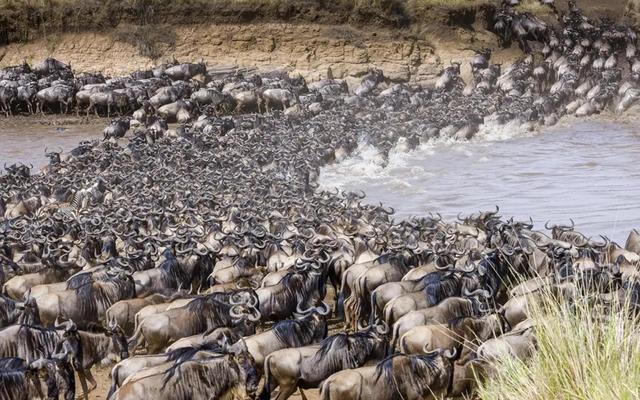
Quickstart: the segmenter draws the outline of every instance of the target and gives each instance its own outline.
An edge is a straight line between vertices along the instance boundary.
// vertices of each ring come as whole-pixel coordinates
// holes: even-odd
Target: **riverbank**
[[[293,74],[300,74],[308,80],[315,80],[329,76],[340,78],[360,77],[372,68],[380,68],[389,80],[421,83],[431,81],[452,60],[467,60],[474,54],[473,50],[489,47],[495,50],[491,62],[510,64],[523,54],[516,45],[503,50],[491,30],[493,14],[498,2],[489,0],[458,0],[446,3],[441,0],[381,1],[365,7],[363,1],[351,0],[337,2],[249,1],[218,2],[210,0],[165,3],[148,0],[131,3],[113,0],[106,2],[78,2],[71,0],[48,2],[49,6],[27,10],[40,16],[38,21],[19,23],[24,18],[25,2],[17,0],[0,2],[0,26],[12,31],[0,35],[0,68],[53,57],[71,65],[76,71],[99,72],[115,76],[151,67],[165,60],[177,59],[184,62],[204,61],[210,65],[223,65],[267,69],[284,66]],[[620,19],[624,14],[626,0],[615,0],[604,6],[592,0],[579,1],[588,15]],[[553,15],[544,8],[530,6],[526,1],[523,9],[539,13],[546,21],[553,21]],[[466,62],[463,66],[463,77],[469,78],[470,72]],[[93,17],[90,23],[83,23],[84,19]]]

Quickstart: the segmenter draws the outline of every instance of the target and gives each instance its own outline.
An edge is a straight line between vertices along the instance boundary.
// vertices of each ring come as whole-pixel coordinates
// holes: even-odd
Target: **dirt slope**
[[[274,67],[286,67],[311,79],[325,77],[330,68],[334,77],[357,76],[374,67],[382,69],[391,80],[422,81],[432,79],[442,66],[452,60],[473,54],[470,49],[488,45],[495,47],[495,37],[481,27],[475,30],[449,27],[446,32],[421,33],[416,36],[403,31],[382,28],[370,29],[359,29],[346,25],[294,24],[282,23],[261,23],[255,24],[195,25],[175,29],[176,43],[163,49],[163,59],[174,57],[182,61],[196,61],[202,59],[210,65],[222,65],[265,68]],[[77,71],[99,71],[112,75],[120,75],[138,69],[150,67],[157,62],[140,55],[136,47],[119,40],[111,33],[68,33],[24,43],[16,43],[0,48],[0,66],[15,65],[25,60],[36,61],[51,56],[71,64]]]

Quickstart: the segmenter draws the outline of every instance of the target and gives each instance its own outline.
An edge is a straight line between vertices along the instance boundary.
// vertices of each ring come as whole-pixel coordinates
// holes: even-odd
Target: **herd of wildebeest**
[[[536,17],[505,7],[497,12],[494,30],[504,42],[515,39],[528,54],[505,71],[490,62],[491,50],[482,49],[471,61],[474,82],[462,83],[459,63],[452,63],[429,88],[390,82],[377,70],[365,75],[359,86],[349,89],[343,80],[329,78],[311,84],[278,71],[266,73],[209,71],[204,64],[174,64],[108,80],[98,74],[74,74],[69,66],[53,59],[0,71],[0,100],[6,112],[95,112],[103,115],[120,114],[104,131],[104,141],[84,141],[68,153],[48,150],[49,164],[37,173],[25,165],[8,165],[0,180],[0,399],[74,399],[77,378],[84,396],[96,387],[92,367],[114,361],[109,399],[142,399],[287,398],[299,389],[319,388],[322,399],[416,399],[467,394],[491,374],[496,361],[511,357],[526,359],[536,352],[536,327],[530,316],[530,305],[545,292],[565,302],[586,291],[607,299],[620,298],[635,312],[640,297],[640,232],[632,231],[624,247],[604,237],[589,239],[570,226],[545,226],[550,232],[535,230],[532,223],[502,218],[498,210],[475,213],[447,223],[438,214],[395,221],[392,209],[365,203],[364,194],[321,191],[317,184],[320,167],[351,155],[362,141],[376,146],[383,161],[392,149],[406,150],[436,138],[463,140],[473,137],[482,122],[518,122],[526,126],[549,124],[566,114],[587,115],[608,108],[627,109],[639,95],[640,62],[636,57],[636,32],[629,27],[587,19],[571,1],[569,11],[559,16],[559,27],[549,27]]]

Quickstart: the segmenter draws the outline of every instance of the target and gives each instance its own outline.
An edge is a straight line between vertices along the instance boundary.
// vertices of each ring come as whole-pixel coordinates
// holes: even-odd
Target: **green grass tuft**
[[[477,396],[482,400],[575,400],[640,399],[640,333],[638,320],[616,302],[610,307],[595,306],[593,298],[580,294],[571,306],[568,302],[558,302],[551,294],[543,293],[540,303],[532,307],[531,312],[536,325],[535,330],[538,352],[529,361],[506,360],[498,364],[495,374],[482,385]]]

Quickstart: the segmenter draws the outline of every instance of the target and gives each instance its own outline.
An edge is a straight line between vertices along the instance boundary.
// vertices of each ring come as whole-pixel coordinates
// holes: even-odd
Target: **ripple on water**
[[[395,208],[399,217],[440,212],[447,218],[454,218],[459,211],[469,213],[499,205],[502,214],[524,220],[531,216],[537,224],[567,222],[571,216],[579,229],[588,235],[605,234],[623,243],[630,229],[640,227],[640,171],[637,167],[638,154],[640,154],[640,136],[631,126],[592,121],[577,121],[569,125],[564,124],[535,134],[521,134],[502,127],[494,135],[484,126],[477,141],[456,144],[449,141],[419,146],[413,153],[390,153],[389,168],[380,168],[371,162],[371,151],[357,154],[341,163],[325,167],[321,172],[320,187],[365,191],[370,202],[382,202]]]

